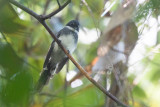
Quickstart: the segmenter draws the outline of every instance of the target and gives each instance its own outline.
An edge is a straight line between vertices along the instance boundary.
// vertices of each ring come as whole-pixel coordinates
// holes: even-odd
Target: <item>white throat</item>
[[[65,27],[78,34],[78,31],[69,26],[65,26]]]

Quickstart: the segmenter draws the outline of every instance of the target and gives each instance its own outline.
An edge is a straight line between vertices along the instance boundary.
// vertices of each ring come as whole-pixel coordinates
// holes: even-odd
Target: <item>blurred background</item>
[[[55,34],[66,25],[65,24],[71,20],[76,19],[80,22],[79,41],[77,48],[73,55],[74,58],[83,66],[90,76],[121,101],[126,104],[132,107],[160,107],[160,50],[160,0],[72,0],[70,4],[57,14],[51,18],[47,20],[47,23]],[[22,10],[11,4],[6,0],[0,0],[0,106],[3,107],[117,107],[117,104],[105,95],[80,73],[78,69],[69,61],[59,74],[55,75],[50,81],[48,85],[45,86],[41,93],[33,93],[34,87],[39,78],[46,54],[53,39],[41,24],[31,16]],[[48,14],[58,8],[57,0],[15,0],[18,2],[32,10],[38,14]],[[67,0],[59,0],[61,5],[67,2]]]

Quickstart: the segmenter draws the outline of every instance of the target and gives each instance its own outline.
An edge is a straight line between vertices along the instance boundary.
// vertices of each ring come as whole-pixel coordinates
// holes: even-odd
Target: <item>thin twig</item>
[[[83,1],[80,2],[79,11],[76,16],[76,20],[79,20],[79,16],[80,16],[82,9],[82,5],[83,7],[82,2]]]
[[[110,46],[111,50],[112,50],[118,53],[125,54],[123,55],[128,55],[128,53],[126,52],[121,51],[117,49],[115,49],[115,48]]]
[[[43,15],[45,15],[48,7],[51,1],[52,0],[47,0],[44,7]]]
[[[67,2],[62,6],[60,7],[62,8],[58,9],[50,14],[44,17],[40,17],[35,13],[29,9],[25,7],[17,2],[13,0],[9,0],[10,2],[20,8],[25,11],[29,14],[36,18],[45,28],[54,39],[59,46],[69,58],[74,64],[82,73],[82,74],[86,76],[89,81],[91,82],[105,94],[113,100],[119,105],[123,107],[128,107],[128,106],[124,104],[120,101],[117,98],[107,91],[106,90],[106,89],[99,84],[92,78],[89,76],[82,66],[80,66],[80,65],[68,52],[62,45],[60,42],[53,33],[52,31],[45,22],[45,18],[46,19],[51,17],[63,9],[66,5],[70,3],[71,0],[67,0],[69,1]]]
[[[86,1],[87,0],[81,0],[81,1],[87,8],[90,14],[94,24],[96,29],[97,35],[97,37],[98,35],[99,37],[98,32],[96,21],[94,17],[94,15],[91,9]]]
[[[72,0],[68,0],[66,3],[61,6],[56,10],[47,15],[43,16],[42,17],[43,20],[50,18],[65,8],[71,1]]]
[[[67,79],[67,74],[69,71],[69,61],[67,61],[66,66],[66,70],[65,83],[64,84],[66,90],[68,84]]]
[[[61,7],[59,0],[57,0],[57,2],[60,9]]]
[[[118,68],[113,68],[113,74],[117,83],[120,90],[122,90],[122,83],[121,85],[120,77],[119,77],[117,72],[118,70]],[[119,70],[119,72],[120,72],[120,71]]]
[[[44,96],[54,97],[58,97],[58,96],[54,94],[48,93],[42,92],[44,93],[39,93],[39,95]]]

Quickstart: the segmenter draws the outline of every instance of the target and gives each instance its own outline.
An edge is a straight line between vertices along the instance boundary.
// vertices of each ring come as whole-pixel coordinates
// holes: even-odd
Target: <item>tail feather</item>
[[[41,75],[36,86],[36,91],[39,92],[41,91],[43,87],[47,84],[51,76],[51,74],[49,70],[44,70]]]

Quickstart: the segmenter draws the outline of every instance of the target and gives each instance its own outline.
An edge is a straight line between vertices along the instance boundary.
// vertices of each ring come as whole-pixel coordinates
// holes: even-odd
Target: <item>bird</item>
[[[50,78],[51,78],[56,74],[60,72],[63,67],[69,59],[68,57],[58,45],[55,41],[54,39],[50,47],[45,59],[43,66],[43,69],[40,75],[40,77],[36,86],[36,91],[39,92],[42,90],[45,85],[49,82]],[[57,38],[65,49],[71,54],[72,54],[77,47],[78,38],[79,26],[79,22],[76,20],[70,20],[64,27],[64,28],[59,31],[56,36]]]

